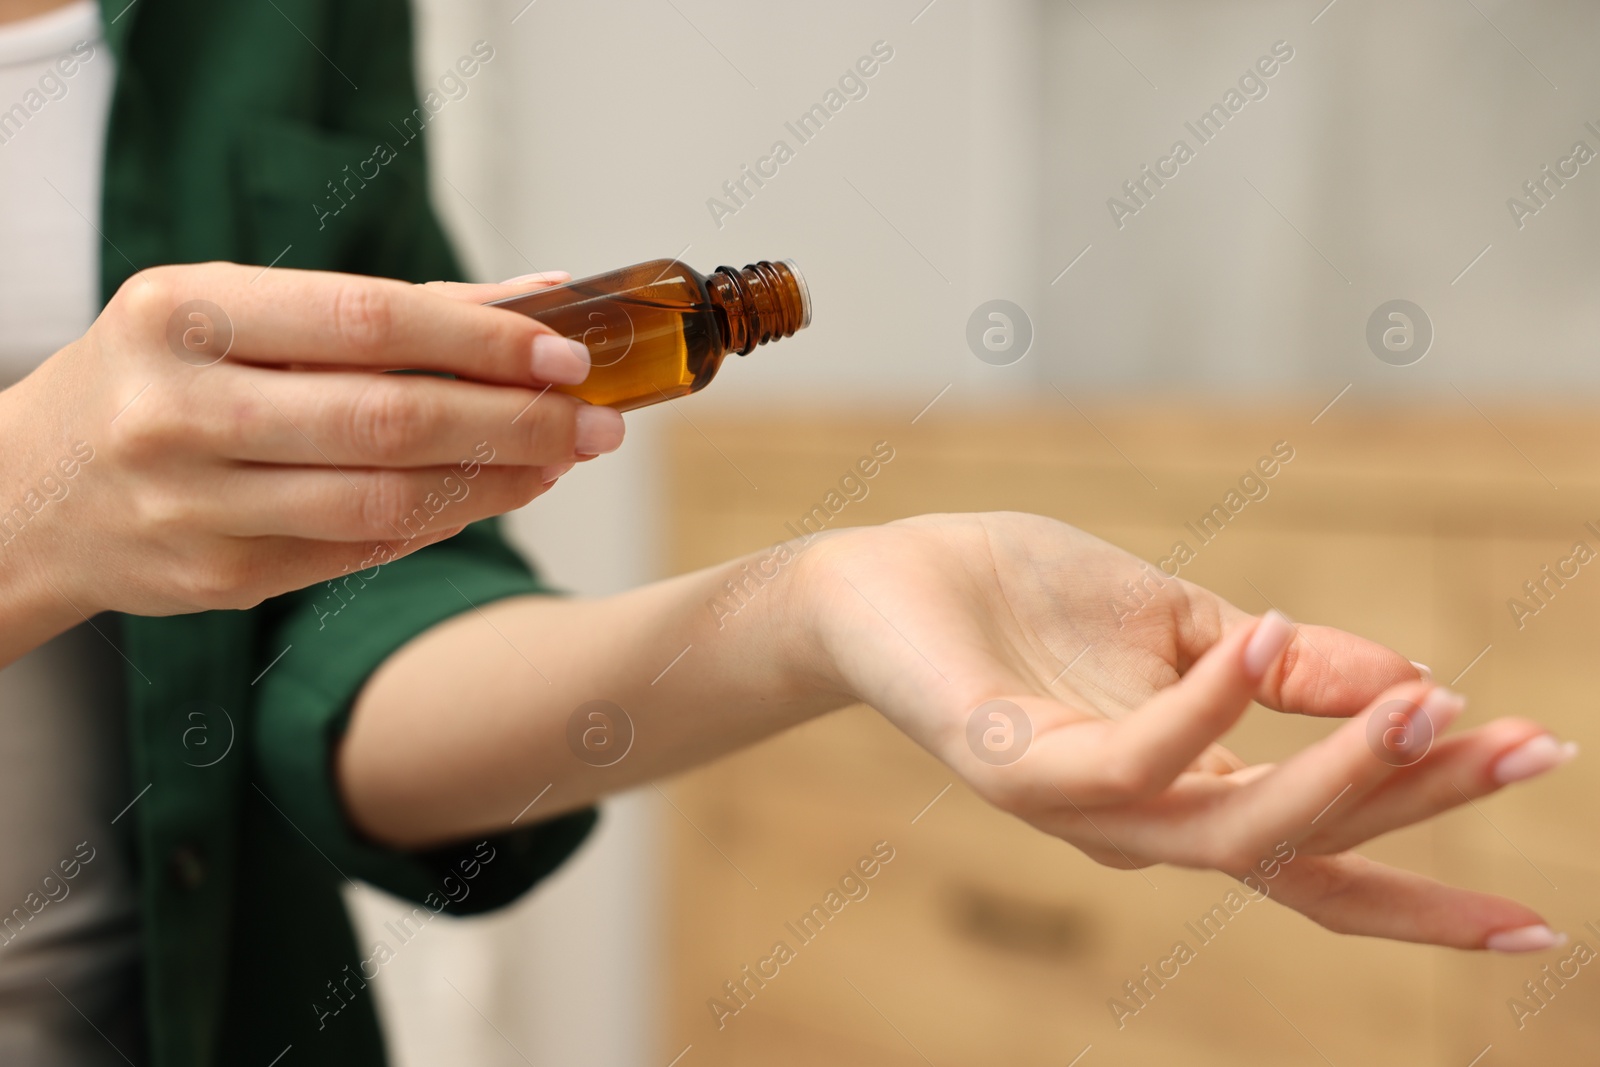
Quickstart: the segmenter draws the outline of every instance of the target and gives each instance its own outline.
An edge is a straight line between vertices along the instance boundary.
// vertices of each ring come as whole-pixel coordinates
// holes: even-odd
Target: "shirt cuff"
[[[507,597],[551,593],[489,523],[479,523],[450,539],[400,560],[378,565],[279,599],[259,653],[264,673],[252,726],[255,770],[263,790],[294,826],[340,873],[437,910],[466,915],[492,909],[515,900],[569,857],[592,830],[598,816],[592,808],[489,837],[422,851],[400,851],[367,840],[352,826],[343,809],[333,774],[333,752],[346,726],[354,700],[370,675],[406,642],[455,615]]]

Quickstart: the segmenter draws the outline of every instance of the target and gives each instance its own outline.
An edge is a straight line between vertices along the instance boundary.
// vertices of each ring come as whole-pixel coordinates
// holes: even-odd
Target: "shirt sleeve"
[[[451,540],[280,599],[264,632],[260,652],[263,675],[251,728],[256,769],[262,788],[296,828],[343,873],[420,904],[448,900],[444,910],[466,915],[499,907],[517,898],[568,858],[592,830],[598,816],[592,808],[507,832],[425,851],[399,851],[367,840],[351,825],[340,802],[333,774],[333,751],[346,726],[353,702],[368,677],[403,644],[446,619],[510,596],[552,593],[501,537],[493,522],[473,524]]]

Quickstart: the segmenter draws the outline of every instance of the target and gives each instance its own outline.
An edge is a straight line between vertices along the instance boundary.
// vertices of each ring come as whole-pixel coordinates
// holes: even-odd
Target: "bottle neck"
[[[787,262],[760,261],[740,269],[725,266],[717,268],[706,280],[711,302],[720,312],[725,331],[726,351],[746,355],[758,345],[792,335],[810,322],[810,301],[804,280],[794,266]]]

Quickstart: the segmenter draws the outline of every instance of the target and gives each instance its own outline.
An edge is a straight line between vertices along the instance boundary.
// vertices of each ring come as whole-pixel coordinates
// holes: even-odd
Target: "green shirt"
[[[402,853],[365,842],[342,814],[330,759],[354,697],[370,673],[407,640],[451,616],[497,598],[546,591],[488,523],[444,543],[350,579],[290,594],[248,611],[123,620],[134,790],[149,786],[117,826],[133,837],[146,942],[145,990],[151,1061],[160,1067],[270,1063],[292,1045],[281,1066],[381,1064],[384,1057],[367,978],[440,912],[473,913],[511,902],[568,856],[594,825],[589,811],[428,853]],[[281,0],[244,4],[175,0],[101,0],[110,46],[119,64],[106,148],[101,251],[103,297],[140,267],[215,259],[374,274],[416,281],[459,277],[459,269],[429,205],[422,128],[428,120],[413,88],[410,16],[405,0]],[[366,881],[420,904],[411,923],[358,950],[339,897],[346,879]]]

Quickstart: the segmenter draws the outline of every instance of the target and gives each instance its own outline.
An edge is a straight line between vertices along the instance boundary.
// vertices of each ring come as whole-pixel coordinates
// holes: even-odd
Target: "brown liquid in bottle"
[[[759,262],[741,269],[719,267],[707,277],[676,260],[663,258],[493,303],[530,316],[590,349],[591,372],[583,384],[553,388],[596,404],[624,411],[680,397],[699,390],[712,380],[730,351],[744,355],[768,341],[789,336],[810,323],[811,305],[805,282],[793,262]]]

